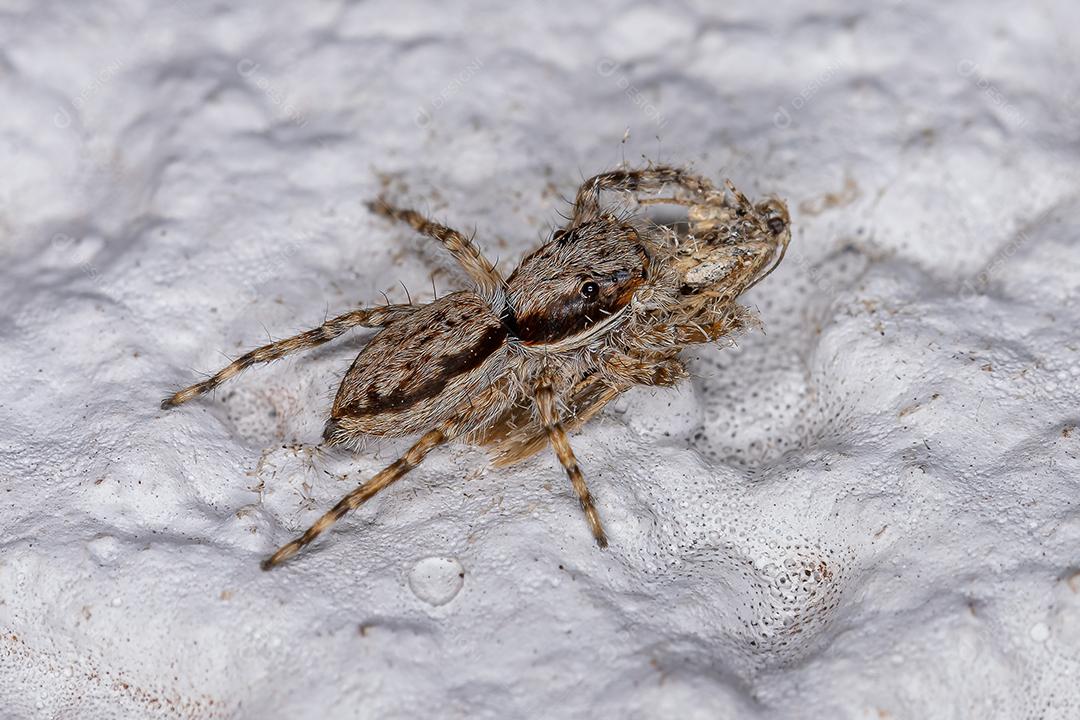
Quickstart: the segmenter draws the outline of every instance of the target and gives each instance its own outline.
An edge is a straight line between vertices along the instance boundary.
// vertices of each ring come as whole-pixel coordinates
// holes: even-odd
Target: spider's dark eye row
[[[599,285],[593,281],[587,281],[581,285],[580,292],[583,298],[588,301],[592,301],[598,298],[600,291]]]

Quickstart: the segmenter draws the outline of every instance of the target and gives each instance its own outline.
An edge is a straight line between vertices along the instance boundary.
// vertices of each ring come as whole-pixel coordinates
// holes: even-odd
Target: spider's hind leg
[[[268,570],[290,558],[348,513],[419,465],[430,452],[441,445],[469,436],[483,416],[475,408],[492,408],[493,416],[507,408],[506,383],[495,383],[458,406],[453,415],[422,436],[398,459],[365,483],[346,495],[299,537],[283,546],[261,564],[264,570]]]
[[[330,510],[323,515],[299,537],[281,547],[261,564],[262,570],[269,570],[291,558],[349,512],[355,509],[386,487],[398,480],[422,462],[429,452],[451,439],[448,426],[428,431],[403,455],[368,481],[346,495]]]
[[[334,339],[354,327],[382,327],[416,310],[420,306],[404,305],[389,305],[382,307],[356,310],[329,320],[315,329],[260,347],[241,356],[206,380],[183,389],[164,399],[160,405],[164,409],[174,407],[210,391],[252,365],[274,361],[287,355],[315,347]]]

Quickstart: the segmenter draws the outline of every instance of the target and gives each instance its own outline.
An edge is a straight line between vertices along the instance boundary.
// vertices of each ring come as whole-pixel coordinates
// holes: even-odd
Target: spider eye
[[[583,283],[580,289],[580,292],[583,298],[588,301],[592,301],[596,300],[600,292],[600,287],[595,281],[588,281]]]

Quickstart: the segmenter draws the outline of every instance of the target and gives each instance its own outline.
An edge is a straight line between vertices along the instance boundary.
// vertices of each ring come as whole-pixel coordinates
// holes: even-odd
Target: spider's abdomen
[[[325,436],[332,442],[341,442],[360,434],[395,436],[426,430],[456,414],[459,405],[492,383],[506,364],[503,357],[507,350],[507,330],[482,297],[472,292],[459,292],[448,295],[393,323],[378,333],[357,357],[338,390]]]

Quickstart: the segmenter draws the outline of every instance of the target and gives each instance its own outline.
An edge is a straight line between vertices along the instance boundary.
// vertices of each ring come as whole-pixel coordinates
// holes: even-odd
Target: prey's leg
[[[616,170],[596,175],[582,183],[576,194],[571,224],[576,224],[582,220],[594,217],[600,213],[600,201],[602,192],[658,192],[666,187],[674,185],[689,193],[694,202],[704,202],[709,195],[717,191],[708,178],[690,173],[682,169],[669,166],[657,166],[638,170]],[[681,199],[671,198],[678,204],[692,204]]]

